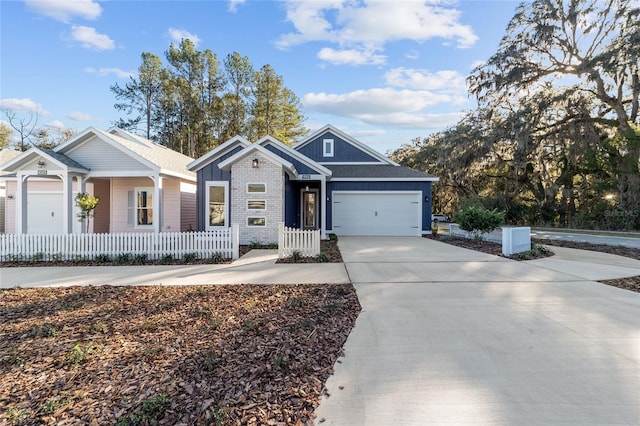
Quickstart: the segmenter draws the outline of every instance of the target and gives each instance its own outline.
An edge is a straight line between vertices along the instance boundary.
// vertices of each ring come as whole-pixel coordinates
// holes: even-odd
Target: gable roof
[[[293,158],[299,161],[310,168],[315,170],[327,176],[331,176],[332,172],[327,168],[311,159],[305,155],[295,150],[274,138],[268,135],[255,142],[257,144],[262,146],[271,145],[275,147],[282,152],[288,154]]]
[[[439,177],[402,166],[390,165],[381,165],[373,164],[371,165],[327,165],[328,168],[332,170],[333,174],[331,180],[400,180],[405,181],[409,180],[420,181],[439,181]]]
[[[223,170],[227,170],[234,163],[257,151],[266,157],[270,161],[276,164],[282,165],[292,176],[297,176],[297,172],[293,164],[291,163],[260,145],[256,143],[257,144],[252,144],[234,155],[219,163],[218,167]]]
[[[384,164],[395,165],[395,166],[399,165],[385,156],[359,141],[348,135],[331,125],[327,124],[302,141],[293,146],[293,150],[298,150],[315,140],[323,134],[329,132],[340,138],[358,149],[375,158]]]
[[[197,159],[188,164],[187,167],[190,171],[196,172],[230,151],[238,146],[247,147],[252,143],[240,136],[235,136]]]
[[[37,147],[33,147],[28,150],[15,157],[3,166],[8,171],[14,171],[21,166],[39,157],[45,158],[52,163],[57,165],[60,169],[84,173],[90,170],[89,169],[63,154],[47,149]]]
[[[172,150],[166,147],[120,129],[112,129],[108,132],[102,131],[92,127],[89,127],[70,140],[53,149],[54,152],[63,154],[72,150],[77,146],[88,141],[92,137],[94,136],[107,143],[143,164],[164,174],[195,181],[195,174],[187,169],[187,165],[194,160],[192,158]]]
[[[0,149],[0,171],[1,173],[4,169],[3,168],[4,164],[8,162],[18,156],[22,154],[22,151],[13,150],[9,149]]]

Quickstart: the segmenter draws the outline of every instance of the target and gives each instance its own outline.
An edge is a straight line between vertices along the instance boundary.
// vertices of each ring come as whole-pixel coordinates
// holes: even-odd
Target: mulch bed
[[[34,425],[38,424],[195,425],[276,425],[310,425],[325,382],[329,376],[361,308],[352,285],[229,285],[225,286],[143,287],[84,287],[0,290],[0,424]]]
[[[532,239],[532,241],[541,244],[563,247],[594,251],[612,254],[631,258],[633,259],[640,260],[640,249],[638,249],[620,246],[616,246],[601,244],[595,244],[584,242],[568,241],[548,239],[537,239]]]
[[[553,252],[546,250],[543,248],[532,245],[532,249],[530,252],[508,256],[504,256],[502,253],[502,245],[498,243],[487,241],[470,239],[445,235],[426,235],[425,237],[456,246],[485,253],[508,258],[514,260],[529,260],[553,256]]]
[[[595,251],[623,256],[638,260],[640,260],[640,249],[581,242],[541,239],[532,239],[532,252],[526,254],[510,256],[509,258],[515,260],[529,260],[553,256],[552,252],[540,247],[542,245],[552,245],[564,247]],[[433,239],[460,247],[478,251],[499,256],[503,256],[500,244],[487,241],[478,241],[470,239],[436,235],[438,236],[425,236]],[[597,281],[605,284],[640,293],[640,276],[635,276],[619,279],[605,280]]]
[[[321,256],[311,257],[303,257],[296,260],[291,257],[280,259],[275,263],[341,263],[343,262],[340,251],[337,244],[337,240],[321,240],[320,244],[321,246]]]

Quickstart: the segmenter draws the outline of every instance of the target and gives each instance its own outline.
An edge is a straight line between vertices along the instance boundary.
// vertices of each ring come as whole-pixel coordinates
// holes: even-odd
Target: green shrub
[[[173,255],[171,254],[165,254],[162,258],[163,263],[171,263],[173,260]]]
[[[198,258],[198,254],[195,252],[189,252],[191,253],[186,253],[183,255],[183,259],[184,263],[191,263],[195,262]]]
[[[131,263],[131,254],[129,253],[120,253],[116,258],[116,262],[119,264],[127,264]]]
[[[461,229],[470,233],[477,240],[482,239],[482,234],[491,232],[500,226],[504,221],[504,213],[500,212],[496,209],[490,210],[483,207],[469,206],[457,212],[453,216],[453,221],[459,225]]]
[[[95,256],[95,261],[99,263],[107,263],[111,261],[111,259],[109,255],[107,254],[99,254]]]
[[[224,256],[219,252],[214,252],[210,257],[210,262],[216,264],[223,263],[225,260]]]
[[[262,245],[260,241],[254,240],[249,243],[249,248],[254,249],[261,249],[262,247]]]
[[[141,265],[146,263],[147,261],[147,254],[136,254],[133,259],[132,263],[136,265]]]
[[[321,253],[317,255],[316,256],[316,260],[320,263],[324,263],[329,262],[329,258],[326,253]]]
[[[302,254],[300,251],[296,250],[294,250],[289,257],[290,258],[292,262],[299,262],[302,258]]]

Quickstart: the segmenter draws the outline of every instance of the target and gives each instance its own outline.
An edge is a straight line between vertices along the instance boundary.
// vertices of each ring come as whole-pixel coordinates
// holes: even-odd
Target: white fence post
[[[285,227],[283,222],[278,223],[278,257],[283,258],[292,255],[294,251],[300,252],[303,257],[315,256],[320,254],[320,230],[302,230]]]
[[[239,224],[235,223],[237,224],[232,224],[231,240],[232,248],[231,246],[232,252],[232,259],[235,260],[239,258]]]
[[[25,234],[0,234],[0,262],[20,260],[42,261],[55,260],[91,260],[100,255],[107,255],[113,259],[120,254],[145,255],[151,260],[159,259],[168,254],[180,259],[185,253],[196,252],[202,258],[208,257],[217,252],[228,258],[237,259],[239,255],[239,226],[235,224],[225,230],[189,233],[160,233],[88,234],[49,234],[45,235]]]

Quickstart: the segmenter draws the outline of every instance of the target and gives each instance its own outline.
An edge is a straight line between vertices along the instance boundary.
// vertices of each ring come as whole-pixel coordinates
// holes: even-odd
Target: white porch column
[[[326,239],[326,204],[328,195],[326,191],[326,176],[321,176],[321,210],[320,214],[321,218],[321,239]]]
[[[25,234],[27,231],[27,180],[29,176],[21,173],[17,173],[17,185],[15,197],[16,197],[16,234]]]
[[[73,196],[73,176],[67,173],[62,173],[58,175],[61,178],[63,186],[63,227],[62,231],[65,235],[73,232],[73,207],[74,203]]]
[[[163,179],[158,175],[150,177],[154,182],[153,209],[153,225],[154,233],[160,233],[162,228],[162,187]]]

